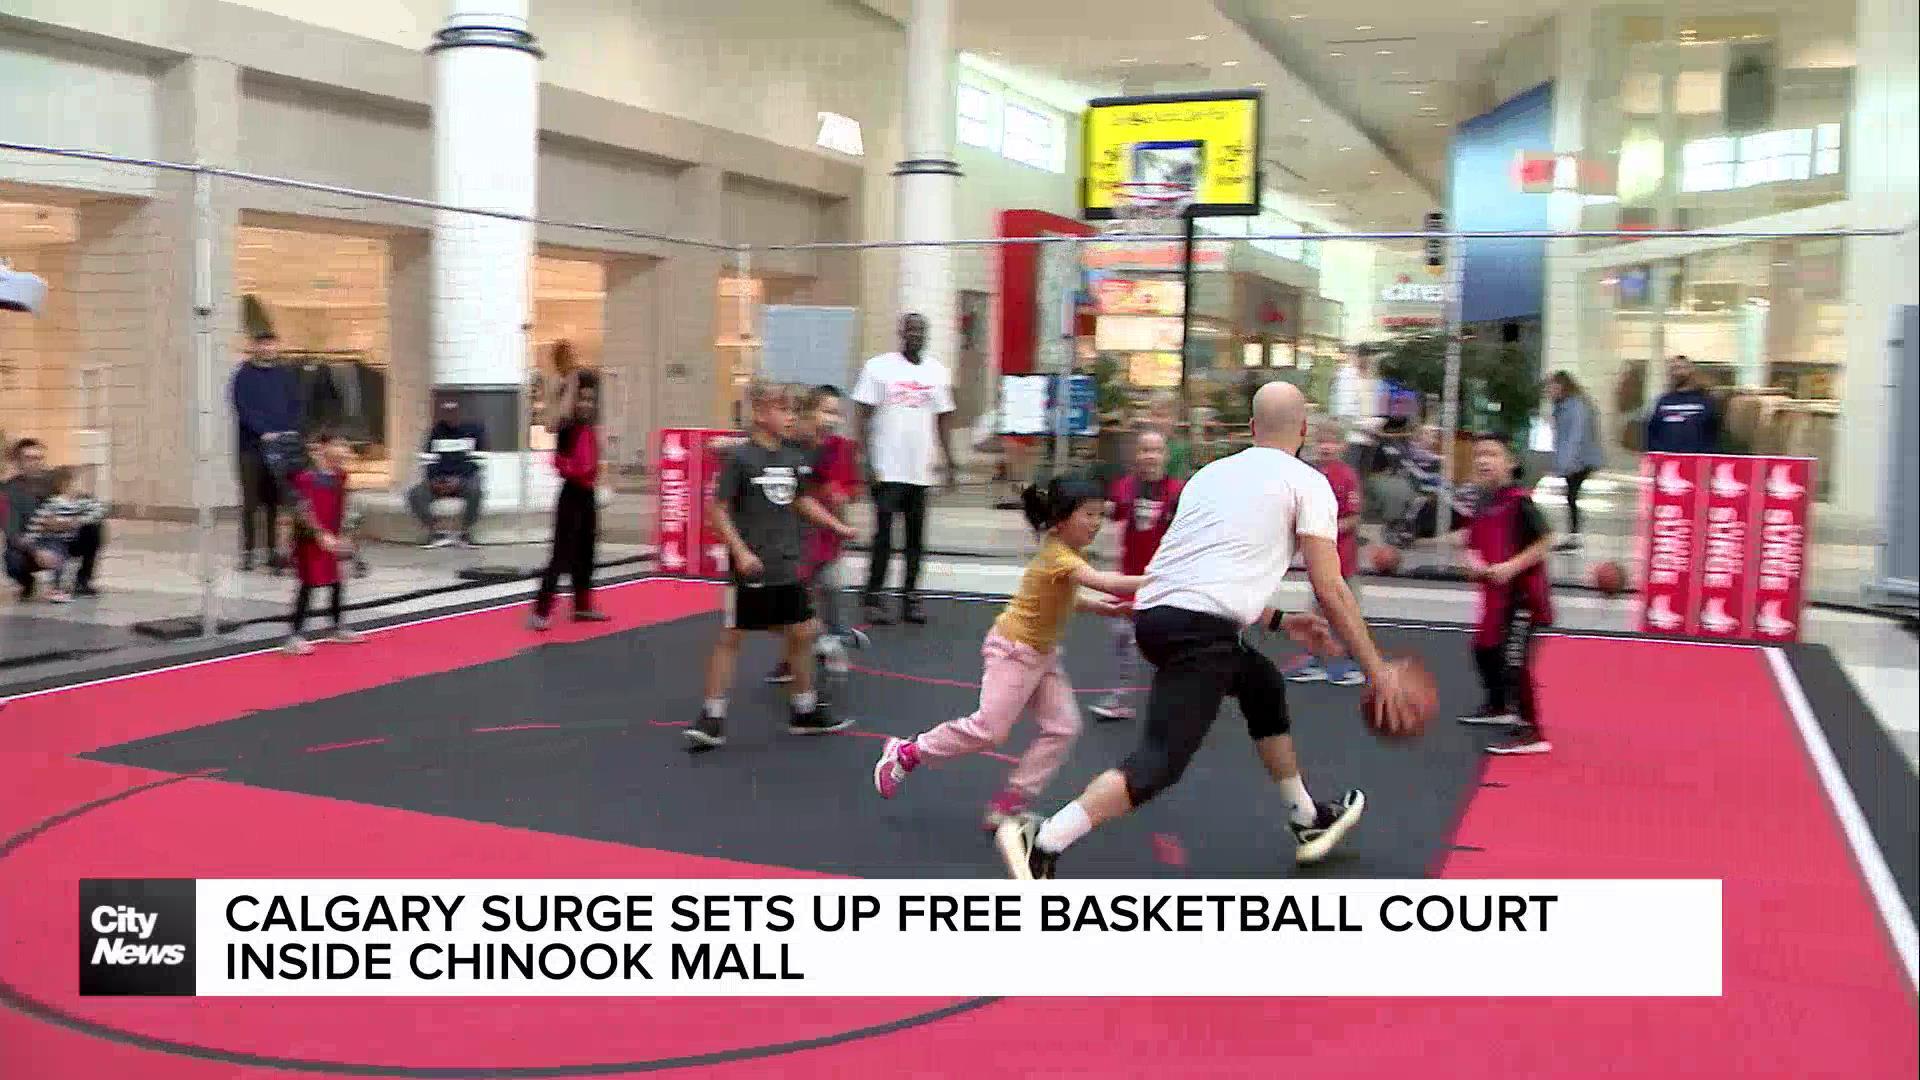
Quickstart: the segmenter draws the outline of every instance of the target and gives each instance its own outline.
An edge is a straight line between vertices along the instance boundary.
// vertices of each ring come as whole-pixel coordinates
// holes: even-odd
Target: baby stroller
[[[1441,461],[1437,455],[1413,447],[1397,456],[1391,472],[1405,479],[1413,494],[1399,513],[1382,528],[1382,540],[1389,546],[1404,550],[1420,540],[1437,536]],[[1456,521],[1470,514],[1479,501],[1479,493],[1472,484],[1455,487],[1452,500]]]

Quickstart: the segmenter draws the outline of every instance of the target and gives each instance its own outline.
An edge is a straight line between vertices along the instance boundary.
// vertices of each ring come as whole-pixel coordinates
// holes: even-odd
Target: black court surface
[[[1887,883],[1863,872],[1856,826],[1837,813],[1832,772],[1849,773],[1874,825],[1905,829],[1859,772],[1867,735],[1844,719],[1824,673],[1797,680],[1795,662],[1764,650],[1573,635],[1544,641],[1539,671],[1557,752],[1541,759],[1485,759],[1479,734],[1444,720],[1478,703],[1464,635],[1452,628],[1381,628],[1387,650],[1420,655],[1439,678],[1443,719],[1419,742],[1386,744],[1364,733],[1356,690],[1296,684],[1288,692],[1306,778],[1317,798],[1366,789],[1366,818],[1328,862],[1297,872],[1282,810],[1229,703],[1184,781],[1139,814],[1077,845],[1061,870],[1072,877],[1712,877],[1725,882],[1725,996],[1707,1001],[925,1001],[212,1001],[149,1003],[77,997],[73,983],[75,881],[81,877],[999,877],[1002,870],[978,821],[1028,734],[987,755],[917,771],[892,802],[874,794],[870,772],[886,735],[910,735],[974,707],[981,640],[999,606],[966,598],[930,602],[931,625],[879,628],[839,706],[861,720],[850,733],[806,739],[785,733],[784,690],[761,681],[776,655],[770,638],[745,650],[724,749],[690,754],[679,727],[697,713],[718,590],[696,582],[641,581],[604,592],[615,623],[527,633],[523,607],[480,611],[391,628],[360,647],[325,647],[309,658],[246,654],[18,697],[4,713],[13,782],[0,798],[0,1071],[26,1076],[261,1077],[301,1074],[406,1077],[628,1075],[681,1069],[717,1076],[970,1075],[1263,1076],[1304,1063],[1356,1075],[1670,1075],[1680,1059],[1692,1075],[1910,1075],[1916,1070],[1913,984],[1890,943]],[[1134,725],[1088,718],[1082,739],[1041,805],[1053,808],[1132,747]],[[1115,685],[1106,627],[1082,617],[1066,641],[1067,667],[1086,706]],[[1896,843],[1881,845],[1898,905],[1913,876]]]

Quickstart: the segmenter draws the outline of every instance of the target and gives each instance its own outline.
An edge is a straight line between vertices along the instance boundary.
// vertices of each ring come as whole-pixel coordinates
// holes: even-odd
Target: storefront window
[[[1586,150],[1614,176],[1613,190],[1586,190],[1582,226],[1589,229],[1649,230],[1710,228],[1845,198],[1843,129],[1851,105],[1854,63],[1852,5],[1800,5],[1791,10],[1745,15],[1695,15],[1688,0],[1672,7],[1612,7],[1595,13],[1593,31],[1596,43],[1584,137]],[[1617,240],[1590,240],[1589,247],[1603,247]]]
[[[1842,242],[1831,238],[1747,243],[1672,260],[1590,272],[1583,284],[1588,320],[1581,369],[1605,419],[1604,437],[1621,451],[1638,450],[1647,408],[1667,388],[1666,359],[1684,354],[1723,399],[1725,446],[1729,451],[1805,455],[1828,461],[1847,354]]]

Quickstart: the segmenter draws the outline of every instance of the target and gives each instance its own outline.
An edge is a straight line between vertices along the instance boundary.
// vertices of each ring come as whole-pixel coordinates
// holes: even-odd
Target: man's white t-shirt
[[[1136,609],[1166,606],[1224,617],[1240,625],[1251,625],[1270,602],[1292,562],[1297,535],[1337,541],[1338,506],[1330,484],[1321,472],[1292,454],[1273,448],[1251,447],[1202,467],[1183,487],[1177,512],[1146,571],[1147,582],[1134,599]]]
[[[917,365],[896,352],[873,356],[863,366],[852,394],[853,400],[874,409],[867,450],[870,466],[879,482],[935,487],[935,467],[939,459],[937,417],[954,410],[951,375],[942,363],[923,357]]]

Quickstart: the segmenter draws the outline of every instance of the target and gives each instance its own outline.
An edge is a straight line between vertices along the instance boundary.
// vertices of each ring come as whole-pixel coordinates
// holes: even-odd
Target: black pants
[[[556,506],[551,554],[535,602],[535,613],[543,618],[550,614],[562,573],[570,578],[575,612],[592,610],[591,595],[598,526],[597,493],[592,487],[568,482],[562,486]]]
[[[481,477],[475,473],[451,478],[457,486],[443,497],[462,499],[464,505],[462,515],[462,535],[470,537],[480,515],[483,495]],[[408,495],[408,506],[430,535],[437,531],[432,512],[432,505],[436,497],[430,481],[422,481],[411,489]]]
[[[1568,474],[1564,477],[1566,502],[1569,520],[1569,532],[1577,534],[1580,530],[1580,513],[1578,505],[1579,492],[1584,482],[1592,473],[1592,468],[1584,468]]]
[[[99,522],[79,527],[66,547],[67,564],[76,567],[71,586],[76,590],[84,591],[90,588],[104,540],[104,525]],[[20,588],[22,600],[31,598],[35,590],[37,565],[28,551],[9,546],[5,550],[5,567],[8,575]]]
[[[1155,668],[1138,746],[1120,765],[1132,806],[1139,807],[1179,780],[1210,730],[1225,696],[1236,697],[1254,741],[1289,733],[1290,725],[1283,677],[1270,659],[1243,642],[1238,625],[1224,618],[1171,607],[1153,607],[1138,613],[1134,632],[1141,655]]]
[[[302,633],[308,616],[311,611],[312,594],[317,590],[324,588],[330,591],[328,611],[333,627],[337,629],[342,625],[343,597],[343,587],[339,582],[328,586],[310,585],[304,584],[300,585],[296,595],[291,632],[296,636]]]
[[[1486,695],[1485,714],[1492,715],[1512,713],[1529,726],[1539,729],[1531,660],[1537,623],[1532,612],[1522,604],[1508,609],[1504,620],[1499,645],[1474,648],[1474,655]]]
[[[278,517],[282,502],[280,482],[263,449],[256,445],[239,451],[237,459],[241,500],[241,553],[248,556],[258,549],[271,559],[277,550]],[[264,546],[256,548],[256,539],[261,535],[258,531],[258,520],[262,515],[265,519]]]
[[[872,489],[875,511],[876,526],[871,548],[865,595],[867,602],[875,601],[884,587],[886,574],[893,554],[893,524],[896,514],[904,518],[904,569],[903,594],[909,598],[917,592],[924,549],[924,533],[927,487],[901,483],[878,483]]]

